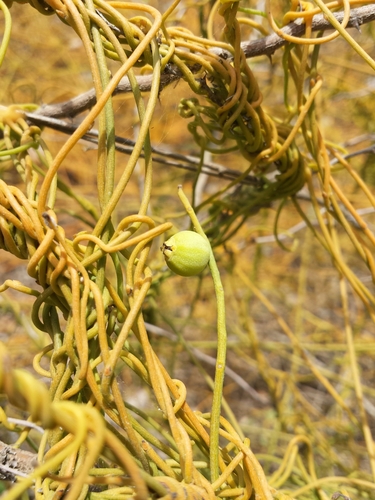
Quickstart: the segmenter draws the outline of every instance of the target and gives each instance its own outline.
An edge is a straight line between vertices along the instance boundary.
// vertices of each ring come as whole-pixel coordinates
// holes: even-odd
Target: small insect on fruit
[[[211,249],[207,240],[199,234],[193,231],[182,231],[177,233],[165,242],[163,244],[161,248],[168,266],[174,273],[183,276],[191,276],[199,274],[205,269],[210,259]]]

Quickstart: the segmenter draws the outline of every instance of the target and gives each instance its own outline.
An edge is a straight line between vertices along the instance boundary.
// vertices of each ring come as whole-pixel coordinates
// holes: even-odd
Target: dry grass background
[[[313,374],[280,325],[280,317],[286,322],[315,366],[331,382],[355,416],[359,416],[348,355],[338,273],[329,255],[305,227],[282,241],[291,251],[280,248],[272,237],[277,202],[255,214],[226,245],[215,249],[225,288],[229,340],[228,365],[251,389],[246,389],[230,377],[226,377],[224,394],[229,406],[251,443],[267,474],[272,474],[284,456],[289,442],[296,436],[307,436],[311,443],[318,477],[334,475],[372,480],[368,454],[360,427],[352,422]],[[146,321],[162,329],[151,332],[153,346],[172,376],[181,379],[188,388],[188,401],[195,410],[210,411],[212,393],[205,381],[205,371],[213,376],[213,366],[188,354],[181,339],[191,347],[213,358],[216,346],[216,314],[210,277],[190,278],[171,277],[167,279],[161,274],[163,263],[155,243],[150,259],[152,267],[159,270],[144,308]],[[14,23],[12,37],[6,60],[0,71],[0,104],[35,102],[42,105],[69,99],[91,87],[91,77],[80,41],[73,31],[54,16],[44,17],[28,5],[13,4],[12,9]],[[326,138],[351,152],[372,145],[375,137],[374,104],[374,74],[343,40],[339,39],[322,47],[319,67],[325,83],[316,104]],[[31,324],[29,316],[31,300],[9,290],[0,297],[0,340],[5,341],[16,366],[31,369],[32,357],[47,340]],[[374,324],[356,295],[349,290],[349,311],[370,430],[375,432],[375,331]],[[187,85],[181,82],[166,88],[161,94],[151,131],[154,146],[189,154],[199,153],[176,110],[180,99],[189,92]],[[168,214],[182,212],[176,193],[178,183],[190,191],[193,175],[180,170],[156,164],[151,208],[153,216],[168,219]],[[91,145],[80,141],[58,172],[65,182],[96,204],[95,151]],[[274,116],[285,117],[280,66],[281,51],[271,58],[261,57],[250,62],[260,83],[266,107]],[[125,95],[114,99],[116,134],[133,139],[137,125],[132,102]],[[158,411],[151,394],[124,370],[123,383],[130,401],[157,417]],[[343,258],[374,294],[374,288],[368,270],[355,253],[346,234],[338,228]],[[57,204],[60,223],[69,237],[88,226],[70,215],[77,209],[62,193]],[[24,263],[1,250],[0,282],[10,278],[33,283],[27,276]],[[348,174],[343,170],[335,173],[335,178],[356,209],[366,209],[371,205]],[[303,464],[308,455],[306,446],[299,444],[299,455],[283,487],[292,491],[305,481]],[[372,192],[375,184],[374,155],[364,154],[352,159],[352,164],[365,180]],[[116,215],[119,220],[136,209],[139,203],[140,177],[133,176],[131,187]],[[326,484],[323,489],[328,496],[339,489],[352,495],[351,499],[374,498],[374,490],[342,484]],[[278,225],[286,233],[301,221],[292,204],[287,202]],[[353,36],[374,57],[374,26],[370,24]],[[56,153],[66,138],[63,134],[46,129],[44,136],[52,153]],[[191,6],[181,18],[194,31],[199,32],[199,9]],[[243,169],[246,162],[234,153],[215,160],[230,168]],[[258,298],[247,282],[248,277],[274,307],[274,315]],[[4,166],[0,175],[9,184],[19,183],[16,172]],[[208,177],[204,194],[218,190],[224,182]],[[375,217],[372,209],[364,218],[370,229],[375,232]],[[323,493],[313,489],[298,498],[324,498]],[[175,223],[180,230],[187,227],[187,217],[179,217]],[[313,220],[310,203],[306,201],[303,206]],[[118,164],[127,158],[117,153]],[[151,2],[161,9],[163,2]]]

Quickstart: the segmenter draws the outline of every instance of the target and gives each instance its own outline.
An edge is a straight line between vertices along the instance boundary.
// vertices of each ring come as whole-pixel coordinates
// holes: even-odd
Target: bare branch
[[[31,473],[32,473],[38,462],[36,454],[10,446],[0,441],[0,479],[4,479],[10,481],[15,481],[17,476],[25,477]]]
[[[55,104],[43,106],[37,110],[37,114],[47,117],[58,118],[64,117],[71,118],[93,107],[96,102],[96,96],[94,88],[77,96],[71,100]],[[170,74],[165,73],[161,75],[160,90],[161,91],[168,85],[180,79],[182,74],[174,72]],[[141,92],[147,92],[151,90],[152,75],[145,75],[141,76],[137,76],[137,81],[140,88]],[[131,92],[131,87],[128,77],[123,77],[112,95]]]

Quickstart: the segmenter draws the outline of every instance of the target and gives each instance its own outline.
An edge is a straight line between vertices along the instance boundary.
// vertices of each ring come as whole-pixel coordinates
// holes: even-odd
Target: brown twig
[[[0,479],[11,481],[15,481],[18,476],[25,477],[33,471],[37,464],[37,454],[20,449],[14,448],[0,441]]]
[[[94,106],[96,102],[96,96],[94,88],[89,90],[66,102],[43,106],[37,110],[37,114],[47,117],[55,118],[59,118],[63,117],[72,118]],[[166,73],[161,75],[160,88],[161,92],[165,87],[181,78],[181,74],[177,72],[171,72],[170,74]],[[152,75],[143,75],[141,76],[137,76],[137,81],[141,92],[147,92],[151,90]],[[128,77],[123,77],[113,94],[114,95],[131,92],[131,87]]]

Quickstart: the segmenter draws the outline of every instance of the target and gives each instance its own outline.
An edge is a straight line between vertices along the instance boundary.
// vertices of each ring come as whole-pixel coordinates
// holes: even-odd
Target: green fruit
[[[211,250],[210,246],[207,240],[198,233],[191,231],[182,231],[177,233],[169,239],[162,245],[161,250],[163,253],[167,264],[170,269],[177,274],[183,276],[191,276],[199,274],[204,270],[208,263],[210,258]]]

